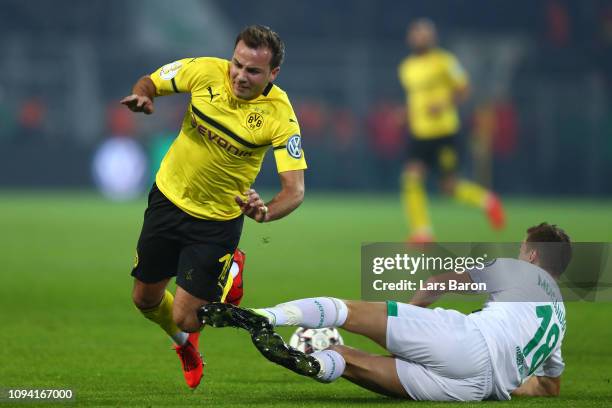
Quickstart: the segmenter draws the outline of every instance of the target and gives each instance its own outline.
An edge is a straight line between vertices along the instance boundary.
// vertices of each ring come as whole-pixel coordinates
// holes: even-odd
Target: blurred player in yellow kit
[[[437,47],[437,37],[435,25],[429,19],[418,19],[409,26],[407,34],[407,42],[413,53],[399,64],[399,78],[407,97],[407,111],[410,137],[409,156],[402,177],[402,198],[410,228],[410,242],[428,242],[434,240],[433,229],[428,213],[425,183],[427,171],[436,167],[440,174],[440,187],[443,192],[461,202],[483,209],[487,214],[493,228],[500,229],[504,227],[504,212],[500,201],[496,195],[477,184],[457,177],[458,159],[455,145],[460,131],[460,123],[457,106],[468,98],[470,90],[468,77],[458,60],[449,52]]]

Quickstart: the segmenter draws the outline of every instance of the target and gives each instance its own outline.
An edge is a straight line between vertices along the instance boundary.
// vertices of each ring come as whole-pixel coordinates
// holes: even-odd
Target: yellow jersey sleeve
[[[307,167],[301,143],[301,135],[299,125],[292,109],[289,105],[282,115],[280,115],[277,130],[272,138],[272,145],[278,173],[287,171],[307,169]]]
[[[448,77],[450,82],[454,89],[459,89],[464,88],[468,85],[469,81],[467,74],[465,70],[456,57],[451,54],[447,54],[446,59],[446,68],[448,73]]]
[[[188,92],[192,93],[206,81],[205,77],[206,73],[202,68],[200,64],[195,63],[199,58],[186,58],[164,65],[149,76],[155,85],[156,89],[156,95],[161,96],[176,93],[181,93]]]

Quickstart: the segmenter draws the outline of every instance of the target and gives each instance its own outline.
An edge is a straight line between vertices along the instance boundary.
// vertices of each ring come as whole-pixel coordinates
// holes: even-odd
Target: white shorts
[[[407,393],[415,400],[456,401],[478,401],[486,398],[492,393],[492,368],[486,343],[478,328],[463,314],[459,312],[440,308],[430,309],[394,302],[388,302],[387,339],[387,348],[396,358],[396,367],[398,376]]]

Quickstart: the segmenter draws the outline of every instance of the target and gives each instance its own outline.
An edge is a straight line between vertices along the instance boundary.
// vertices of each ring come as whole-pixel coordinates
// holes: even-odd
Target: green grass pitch
[[[61,405],[86,406],[185,406],[234,407],[238,406],[293,407],[397,406],[411,404],[367,392],[344,380],[326,386],[297,376],[263,359],[253,348],[246,333],[231,329],[205,329],[201,347],[207,363],[203,384],[195,391],[187,390],[169,339],[155,326],[141,317],[130,302],[132,280],[129,275],[145,204],[144,199],[129,204],[112,204],[91,193],[52,193],[0,192],[0,389],[56,388],[74,390],[75,400]],[[359,298],[360,266],[360,242],[403,241],[406,230],[396,195],[307,194],[303,207],[283,221],[261,225],[247,220],[241,246],[247,253],[244,306],[266,306],[290,299],[318,295]],[[491,232],[481,213],[446,201],[433,201],[432,212],[439,241],[516,241],[521,239],[526,227],[544,220],[560,224],[577,241],[612,241],[612,201],[508,199],[509,227],[501,233]],[[568,303],[568,331],[563,347],[566,366],[559,399],[516,399],[510,402],[486,402],[477,406],[610,406],[612,402],[612,303]],[[376,352],[382,351],[368,341],[343,332],[347,344]],[[466,313],[474,308],[466,303],[455,305]],[[448,404],[418,403],[424,406],[453,406]],[[0,401],[0,408],[12,404]]]

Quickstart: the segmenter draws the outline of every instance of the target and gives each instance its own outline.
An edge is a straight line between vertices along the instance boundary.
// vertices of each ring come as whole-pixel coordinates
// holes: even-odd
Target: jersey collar
[[[243,103],[253,103],[259,100],[263,97],[267,97],[274,85],[271,81],[267,86],[266,86],[261,94],[255,98],[250,100],[246,100],[238,97],[234,94],[231,86],[231,82],[227,82],[229,83],[227,85],[231,96],[237,101]]]

